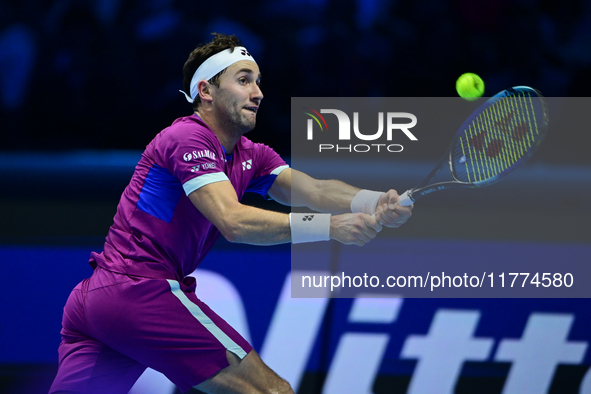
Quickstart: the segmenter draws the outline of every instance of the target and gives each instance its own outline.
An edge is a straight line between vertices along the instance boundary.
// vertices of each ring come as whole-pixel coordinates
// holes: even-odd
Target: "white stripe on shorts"
[[[229,351],[237,355],[241,360],[248,354],[226,334],[218,327],[215,324],[198,306],[188,299],[184,292],[180,288],[179,282],[167,279],[170,285],[172,292],[199,322]]]

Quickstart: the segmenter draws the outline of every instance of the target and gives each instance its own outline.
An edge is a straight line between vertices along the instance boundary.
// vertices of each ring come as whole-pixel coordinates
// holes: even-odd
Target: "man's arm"
[[[299,171],[291,169],[286,169],[279,174],[268,193],[271,198],[285,205],[298,206],[305,206],[320,212],[325,212],[335,214],[351,212],[351,204],[360,189],[337,180],[317,180]],[[398,195],[395,190],[390,190],[379,197],[374,214],[378,221],[388,227],[398,227],[404,223],[410,218],[413,206],[407,207],[401,207],[397,205]]]
[[[318,180],[313,178],[302,172],[288,168],[280,173],[270,189],[268,193],[271,198],[284,205],[299,207],[304,206],[320,212],[336,214],[350,213],[351,201],[360,189],[337,180]]]
[[[189,198],[195,206],[221,233],[228,241],[233,242],[263,245],[269,245],[290,242],[291,238],[288,215],[277,212],[269,211],[241,204],[238,200],[234,187],[229,181],[221,181],[205,185],[189,194]]]
[[[291,232],[288,214],[265,210],[241,204],[232,185],[229,181],[221,181],[208,184],[190,193],[189,198],[195,206],[208,220],[214,224],[225,238],[231,242],[265,245],[284,243],[291,241]],[[375,237],[381,226],[375,219],[363,214],[349,214],[331,217],[331,223],[329,232],[330,238],[345,244],[353,244],[362,245]]]

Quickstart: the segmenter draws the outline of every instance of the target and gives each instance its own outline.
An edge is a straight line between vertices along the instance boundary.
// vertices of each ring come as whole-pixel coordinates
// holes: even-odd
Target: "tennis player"
[[[184,66],[184,87],[187,100],[193,104],[194,114],[176,120],[153,139],[144,152],[121,198],[102,253],[91,253],[90,263],[95,272],[73,290],[64,308],[62,338],[59,348],[59,370],[49,393],[126,393],[147,367],[160,371],[184,392],[194,387],[208,393],[294,393],[289,385],[264,364],[248,342],[197,297],[195,279],[190,276],[221,233],[228,241],[260,245],[335,240],[342,243],[362,245],[374,238],[383,226],[398,227],[410,217],[412,207],[397,207],[397,194],[393,189],[385,193],[357,189],[339,181],[320,181],[292,169],[268,146],[251,142],[243,135],[255,127],[257,113],[263,97],[259,67],[252,56],[235,36],[214,34],[214,40],[193,50]],[[303,206],[325,213],[303,214],[285,214],[242,205],[240,199],[246,191],[254,191],[284,204]],[[292,185],[292,176],[300,178]]]

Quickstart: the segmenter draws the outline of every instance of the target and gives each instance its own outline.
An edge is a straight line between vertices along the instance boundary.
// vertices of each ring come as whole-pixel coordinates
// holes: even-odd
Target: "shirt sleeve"
[[[162,153],[161,158],[169,172],[179,180],[187,196],[194,191],[208,184],[221,181],[229,180],[224,172],[225,164],[225,156],[214,135],[205,131],[193,128],[180,128],[171,131],[162,145]]]
[[[277,177],[281,172],[289,167],[281,157],[272,149],[266,145],[256,143],[254,146],[255,157],[257,157],[256,163],[259,163],[256,170],[255,176],[248,185],[246,192],[253,192],[261,195],[266,198],[268,191]]]

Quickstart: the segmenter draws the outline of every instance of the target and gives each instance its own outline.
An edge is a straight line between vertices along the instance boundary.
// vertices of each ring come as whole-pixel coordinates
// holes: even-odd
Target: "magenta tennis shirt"
[[[203,186],[213,182],[230,181],[240,199],[246,191],[255,192],[265,196],[279,173],[288,167],[278,154],[266,145],[255,143],[242,136],[231,155],[227,155],[217,137],[199,117],[192,115],[175,120],[172,125],[158,134],[147,147],[134,171],[132,178],[122,195],[113,224],[109,230],[102,253],[92,252],[89,263],[94,269],[97,265],[111,271],[146,277],[166,279],[181,279],[193,272],[203,259],[219,236],[219,232],[190,201],[187,195]]]

